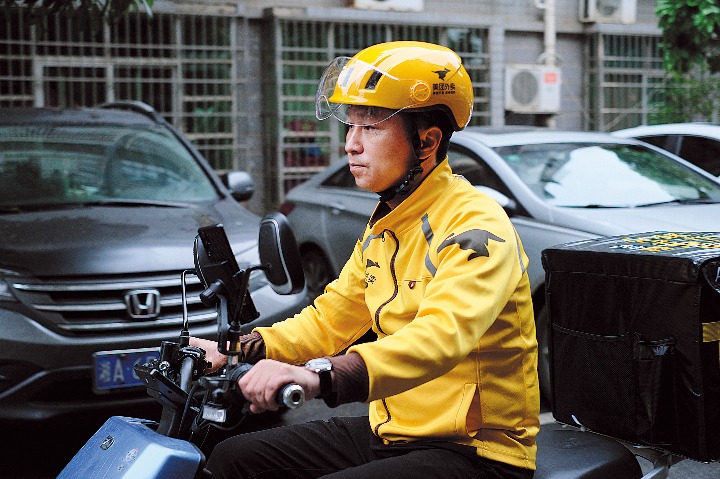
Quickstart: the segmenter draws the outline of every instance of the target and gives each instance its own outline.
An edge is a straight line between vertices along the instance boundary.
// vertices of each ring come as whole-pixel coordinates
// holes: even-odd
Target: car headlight
[[[4,270],[0,270],[0,301],[8,301],[17,302],[17,299],[14,295],[10,286],[10,284],[6,279],[6,277],[13,274],[13,273]]]

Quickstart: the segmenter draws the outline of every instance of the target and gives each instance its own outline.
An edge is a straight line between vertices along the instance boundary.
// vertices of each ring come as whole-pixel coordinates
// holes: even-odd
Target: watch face
[[[332,369],[332,364],[328,358],[317,358],[309,361],[305,364],[305,367],[316,372],[324,371],[328,371]]]

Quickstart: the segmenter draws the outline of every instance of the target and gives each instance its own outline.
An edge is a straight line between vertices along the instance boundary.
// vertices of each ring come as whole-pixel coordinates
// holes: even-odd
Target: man
[[[453,175],[446,159],[449,137],[469,122],[473,103],[472,84],[458,56],[446,47],[420,42],[391,42],[370,47],[349,58],[337,58],[322,75],[316,100],[318,119],[333,117],[348,125],[345,150],[358,187],[379,193],[381,199],[352,255],[338,277],[313,304],[294,317],[268,328],[260,328],[243,338],[241,361],[258,363],[238,382],[254,413],[277,408],[275,396],[281,386],[292,381],[305,387],[307,398],[323,398],[330,406],[355,401],[369,402],[369,418],[338,418],[241,435],[218,444],[207,463],[216,478],[314,477],[339,478],[531,478],[535,467],[535,436],[539,428],[539,394],[536,368],[537,350],[526,257],[517,234],[502,208],[459,176]],[[225,361],[211,341],[192,340],[205,349],[216,368]],[[370,328],[378,335],[377,341],[351,345]]]

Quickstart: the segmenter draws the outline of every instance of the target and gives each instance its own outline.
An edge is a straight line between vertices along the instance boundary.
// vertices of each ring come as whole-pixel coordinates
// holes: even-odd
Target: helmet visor
[[[366,92],[374,92],[378,82],[382,77],[384,83],[392,83],[395,88],[408,89],[415,81],[399,79],[363,61],[347,57],[337,57],[325,70],[321,78],[316,95],[316,116],[320,121],[333,117],[346,124],[353,126],[370,126],[386,120],[400,111],[415,105],[378,105],[367,98]]]

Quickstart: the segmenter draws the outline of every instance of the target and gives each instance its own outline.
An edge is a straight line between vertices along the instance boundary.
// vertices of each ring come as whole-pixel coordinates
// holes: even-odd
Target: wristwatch
[[[305,368],[318,374],[320,383],[320,393],[319,398],[324,398],[330,396],[332,393],[332,376],[331,378],[332,363],[328,358],[324,357],[309,360],[304,366]]]

